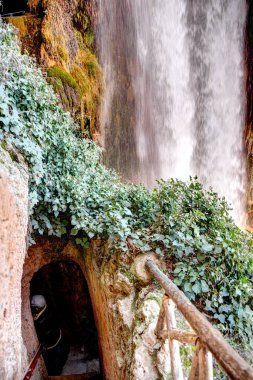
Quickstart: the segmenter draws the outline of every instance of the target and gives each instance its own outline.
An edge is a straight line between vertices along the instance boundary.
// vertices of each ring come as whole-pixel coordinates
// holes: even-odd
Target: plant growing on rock
[[[59,105],[52,89],[47,83],[42,73],[28,56],[21,54],[13,29],[0,23],[0,139],[10,145],[16,147],[23,155],[29,167],[30,175],[29,189],[31,222],[34,233],[60,236],[65,233],[71,235],[85,248],[92,237],[113,238],[116,246],[124,253],[127,248],[127,239],[131,238],[134,245],[141,251],[154,250],[158,255],[163,255],[173,263],[174,280],[185,292],[192,299],[217,322],[224,333],[235,334],[242,340],[253,343],[253,284],[252,275],[253,261],[251,236],[242,232],[234,223],[229,215],[227,203],[213,192],[204,190],[195,178],[186,183],[176,180],[160,181],[155,189],[150,192],[142,186],[123,184],[118,176],[114,171],[106,169],[100,162],[101,151],[93,142],[82,138],[79,134],[79,129],[68,113],[64,112]]]

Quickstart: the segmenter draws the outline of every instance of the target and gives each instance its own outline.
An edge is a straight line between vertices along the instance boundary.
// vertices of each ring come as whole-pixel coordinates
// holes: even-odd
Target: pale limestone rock
[[[167,379],[169,373],[170,373],[168,352],[157,338],[154,332],[156,327],[158,317],[160,309],[159,299],[161,298],[163,293],[162,290],[155,292],[147,292],[146,288],[146,296],[138,311],[138,318],[137,325],[133,333],[134,335],[133,340],[135,347],[133,351],[133,357],[131,375],[131,380],[140,380]],[[139,297],[143,299],[145,288],[140,293]]]
[[[0,379],[9,380],[20,380],[23,376],[23,371],[27,364],[26,352],[23,343],[21,335],[21,283],[23,264],[26,252],[26,246],[28,219],[28,174],[25,166],[12,161],[11,156],[0,147],[0,194],[1,198],[0,207],[0,250],[1,254],[0,277],[0,339],[1,343],[0,348]],[[22,364],[22,359],[25,360]]]
[[[154,364],[152,358],[149,354],[146,347],[144,346],[139,346],[135,351],[134,355],[135,361],[135,365],[133,368],[131,376],[131,380],[139,380],[143,379],[148,380],[154,380],[158,378],[158,372],[154,366]]]
[[[127,297],[121,298],[123,299],[118,300],[118,308],[119,312],[124,324],[130,328],[132,324],[134,317],[133,303],[135,296],[135,290],[132,288],[131,294]]]
[[[114,288],[113,286],[114,291],[119,293],[120,294],[124,294],[128,295],[130,294],[133,287],[128,278],[121,273],[119,272],[117,272],[115,276],[114,283]]]
[[[157,368],[160,374],[162,379],[166,379],[168,378],[168,374],[171,373],[170,356],[168,340],[166,340],[166,341],[162,343],[162,345],[159,350],[157,354]]]
[[[149,293],[147,301],[146,299],[143,306],[142,312],[147,322],[151,323],[152,322],[156,319],[158,315],[160,310],[160,306],[157,301],[156,299],[152,299],[150,294]],[[157,296],[156,293],[155,296]]]

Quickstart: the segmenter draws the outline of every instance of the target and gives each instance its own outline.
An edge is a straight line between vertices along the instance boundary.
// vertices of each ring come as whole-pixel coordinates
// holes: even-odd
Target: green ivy
[[[143,252],[152,250],[170,260],[175,283],[216,322],[224,333],[236,336],[242,341],[253,344],[253,289],[252,270],[253,266],[252,237],[239,229],[230,218],[228,204],[212,191],[205,191],[195,178],[186,183],[176,180],[160,181],[152,192],[141,186],[121,183],[119,176],[113,171],[106,169],[100,162],[101,151],[93,142],[82,138],[77,127],[69,114],[62,110],[52,89],[47,83],[42,72],[36,66],[32,59],[21,53],[15,34],[11,28],[0,23],[0,140],[15,147],[22,153],[28,164],[30,175],[29,192],[31,221],[34,233],[60,236],[66,234],[73,236],[77,243],[86,248],[91,238],[98,237],[114,239],[115,246],[123,252],[127,250],[127,238],[131,238],[136,248]]]

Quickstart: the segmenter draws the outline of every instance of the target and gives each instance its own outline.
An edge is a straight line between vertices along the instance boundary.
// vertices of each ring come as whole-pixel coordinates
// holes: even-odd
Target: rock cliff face
[[[25,165],[19,162],[13,161],[18,159],[14,152],[8,153],[0,147],[0,194],[1,198],[0,207],[0,249],[1,253],[0,282],[1,283],[0,292],[0,378],[7,380],[22,379],[23,369],[27,364],[27,359],[21,335],[21,288],[22,268],[27,248],[28,206],[28,174]]]
[[[23,49],[28,51],[30,55],[34,55],[41,66],[46,72],[50,83],[52,84],[65,110],[69,111],[80,125],[83,133],[92,136],[95,140],[99,129],[98,116],[98,111],[101,99],[102,87],[102,76],[100,67],[96,58],[93,28],[96,18],[95,2],[89,1],[76,0],[70,1],[65,0],[61,1],[51,0],[28,0],[28,7],[31,12],[19,17],[9,17],[7,21],[17,27],[19,36]]]

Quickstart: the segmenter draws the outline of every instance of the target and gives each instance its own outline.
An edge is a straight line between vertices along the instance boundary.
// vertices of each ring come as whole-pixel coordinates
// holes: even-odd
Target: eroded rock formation
[[[96,140],[99,131],[98,110],[100,105],[102,90],[102,76],[100,67],[95,54],[95,48],[93,26],[96,19],[96,10],[94,2],[77,0],[69,1],[65,0],[61,1],[51,0],[28,0],[28,12],[23,16],[6,18],[6,20],[18,28],[18,34],[21,41],[23,50],[27,50],[30,55],[34,55],[41,66],[46,72],[49,81],[53,86],[60,99],[64,109],[70,112],[75,119],[80,124],[83,134],[90,135]]]

